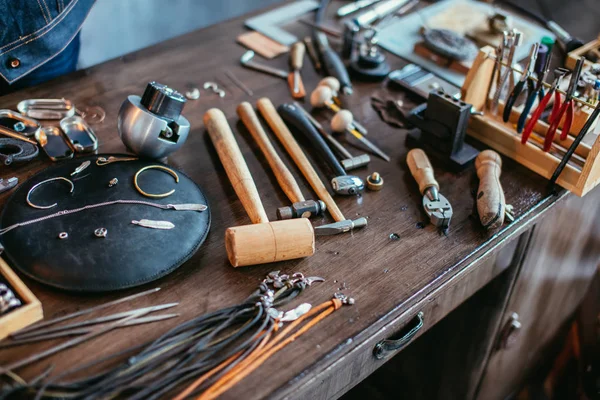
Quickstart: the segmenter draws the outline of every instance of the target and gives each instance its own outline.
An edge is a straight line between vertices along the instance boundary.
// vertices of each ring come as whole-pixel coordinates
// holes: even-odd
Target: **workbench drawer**
[[[528,231],[513,240],[501,249],[492,252],[477,263],[462,270],[377,331],[367,339],[353,338],[354,343],[360,343],[346,355],[317,375],[308,380],[292,393],[282,397],[293,399],[334,399],[338,398],[379,368],[388,360],[405,348],[414,340],[432,327],[499,274],[520,261],[523,255]]]

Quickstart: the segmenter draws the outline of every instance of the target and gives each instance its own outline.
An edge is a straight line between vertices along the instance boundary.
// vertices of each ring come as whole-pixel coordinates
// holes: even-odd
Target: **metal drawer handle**
[[[403,329],[402,332],[406,332],[400,339],[394,340],[387,339],[381,341],[376,344],[373,351],[375,358],[382,359],[390,355],[391,353],[400,349],[412,340],[413,337],[420,331],[424,324],[424,316],[423,312],[419,312]]]

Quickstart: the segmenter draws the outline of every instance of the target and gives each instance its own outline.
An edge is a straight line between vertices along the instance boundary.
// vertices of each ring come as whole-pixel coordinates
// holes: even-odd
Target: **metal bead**
[[[69,235],[68,234],[67,232],[61,232],[60,234],[59,232],[58,238],[62,240],[67,239]]]
[[[109,181],[108,187],[113,187],[119,183],[118,178],[114,178]]]
[[[108,232],[106,228],[99,228],[94,231],[94,235],[99,238],[106,238]]]

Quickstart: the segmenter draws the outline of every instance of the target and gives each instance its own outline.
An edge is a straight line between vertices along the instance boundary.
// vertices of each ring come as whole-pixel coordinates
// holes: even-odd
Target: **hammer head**
[[[307,218],[295,219],[227,228],[225,235],[225,241],[228,257],[232,266],[237,267],[301,258],[313,255],[315,250],[315,238],[313,226]]]
[[[342,160],[341,162],[344,169],[344,170],[348,171],[354,169],[360,168],[368,165],[370,161],[370,158],[368,154],[364,154],[357,156],[347,159]]]
[[[332,186],[335,193],[341,195],[356,195],[364,191],[365,185],[361,178],[356,176],[348,175],[344,175],[333,178],[331,181]]]
[[[277,210],[277,216],[279,220],[285,220],[295,218],[310,218],[313,216],[318,216],[323,214],[326,209],[326,206],[324,202],[320,200],[316,201],[312,200],[303,201],[294,203],[290,206],[286,207],[282,207]]]

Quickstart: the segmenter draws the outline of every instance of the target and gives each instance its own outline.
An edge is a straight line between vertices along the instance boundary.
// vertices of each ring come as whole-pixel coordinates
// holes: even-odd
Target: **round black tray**
[[[6,254],[14,267],[32,278],[49,285],[66,290],[94,292],[122,289],[144,284],[168,274],[188,260],[199,248],[207,236],[210,226],[210,211],[174,211],[136,204],[118,204],[91,209],[46,220],[11,230],[0,237]],[[20,185],[7,202],[0,220],[2,228],[66,210],[114,200],[135,200],[163,204],[200,203],[208,206],[207,200],[201,189],[186,175],[178,171],[179,183],[169,174],[159,170],[149,170],[140,175],[139,184],[148,193],[163,193],[175,188],[175,193],[163,199],[151,199],[138,193],[133,184],[133,176],[140,168],[150,165],[165,165],[154,161],[140,160],[114,163],[103,166],[95,165],[98,157],[111,155],[96,155],[86,158],[78,158],[49,167]],[[68,182],[58,181],[42,185],[33,192],[31,199],[37,205],[59,204],[51,209],[42,210],[33,208],[26,203],[27,192],[37,183],[59,175],[74,180],[75,190],[70,195]],[[134,225],[130,221],[143,219],[171,221],[176,227],[170,230],[157,230]],[[71,173],[87,159],[92,163],[86,170],[72,177]],[[107,238],[95,237],[94,230],[102,227],[108,230]],[[120,183],[113,187],[108,187],[109,181],[116,177]],[[62,232],[68,233],[68,239],[61,240],[57,237]]]

